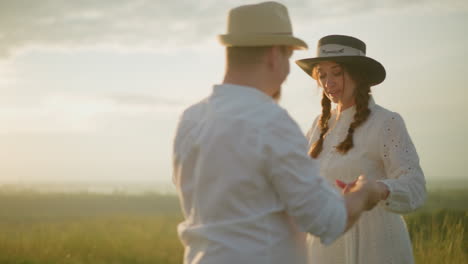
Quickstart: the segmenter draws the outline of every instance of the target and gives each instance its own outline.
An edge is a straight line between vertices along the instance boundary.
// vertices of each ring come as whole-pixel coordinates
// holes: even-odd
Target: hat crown
[[[342,55],[346,55],[344,52],[338,52],[342,49],[346,49],[349,53],[354,51],[355,55],[360,55],[365,56],[366,50],[366,44],[362,41],[356,38],[350,36],[340,35],[331,35],[323,37],[319,40],[317,48],[317,56],[326,56],[332,54],[336,56]],[[330,48],[331,46],[337,50],[328,50],[325,48]],[[347,54],[348,56],[352,54]]]
[[[227,31],[228,34],[292,34],[292,27],[287,9],[284,5],[276,2],[265,2],[258,4],[241,6],[233,9],[229,12]]]
[[[222,45],[229,47],[248,47],[271,46],[288,46],[294,49],[307,49],[307,45],[304,41],[293,36],[291,23],[287,9],[283,4],[271,1],[257,4],[240,6],[230,10],[227,22],[227,33],[217,36]]]

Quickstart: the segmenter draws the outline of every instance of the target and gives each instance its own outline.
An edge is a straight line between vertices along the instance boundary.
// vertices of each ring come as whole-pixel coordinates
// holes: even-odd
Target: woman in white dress
[[[375,103],[371,95],[370,87],[381,83],[385,78],[385,69],[379,62],[365,55],[365,43],[353,37],[338,35],[332,35],[321,38],[318,44],[317,57],[300,60],[296,62],[304,71],[314,79],[323,90],[322,113],[315,120],[307,136],[310,144],[310,156],[319,161],[321,175],[339,188],[343,188],[355,180],[356,175],[363,174],[378,181],[381,188],[382,200],[373,210],[365,212],[354,226],[331,246],[323,246],[318,239],[310,236],[307,241],[310,263],[333,264],[375,264],[414,263],[411,243],[406,226],[401,214],[412,212],[423,204],[426,196],[425,181],[417,153],[408,133],[403,120],[399,114],[388,110]],[[335,106],[332,110],[332,102]]]

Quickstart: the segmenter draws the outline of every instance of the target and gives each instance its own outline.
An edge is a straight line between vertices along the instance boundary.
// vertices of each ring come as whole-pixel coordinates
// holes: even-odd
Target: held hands
[[[381,200],[385,199],[388,195],[388,190],[383,183],[379,183],[372,179],[369,179],[363,175],[360,175],[356,180],[350,183],[345,183],[339,180],[336,180],[336,185],[342,189],[342,194],[354,193],[358,193],[362,194],[363,198],[363,204],[364,210],[370,210]]]

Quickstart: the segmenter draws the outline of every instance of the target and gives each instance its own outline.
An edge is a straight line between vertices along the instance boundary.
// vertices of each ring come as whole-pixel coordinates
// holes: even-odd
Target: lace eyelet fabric
[[[362,174],[385,184],[390,191],[388,198],[363,216],[353,228],[335,243],[343,246],[338,247],[333,244],[327,247],[320,246],[317,240],[309,239],[308,249],[314,254],[309,254],[311,263],[338,263],[353,264],[380,263],[384,264],[397,263],[414,263],[410,238],[403,219],[401,215],[415,210],[423,205],[426,195],[425,181],[424,174],[420,166],[417,152],[401,116],[376,104],[372,101],[369,105],[371,113],[367,121],[355,130],[353,138],[354,147],[345,154],[327,155],[333,151],[331,146],[339,144],[346,138],[347,130],[353,119],[356,110],[352,107],[342,112],[335,129],[329,133],[323,143],[323,148],[318,158],[322,176],[332,183],[337,179],[345,179],[350,182]],[[318,130],[316,121],[308,134],[309,143],[313,144],[318,138]],[[336,116],[333,111],[330,121]]]

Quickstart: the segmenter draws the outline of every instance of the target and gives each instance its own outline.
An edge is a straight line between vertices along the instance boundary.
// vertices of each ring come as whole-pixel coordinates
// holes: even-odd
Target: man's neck
[[[251,87],[256,89],[268,95],[269,96],[273,96],[267,92],[271,89],[271,88],[265,78],[262,77],[265,75],[260,72],[250,71],[246,70],[242,71],[236,71],[228,70],[225,75],[224,79],[222,83],[225,84],[232,84]]]

